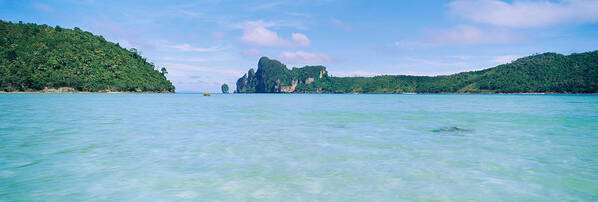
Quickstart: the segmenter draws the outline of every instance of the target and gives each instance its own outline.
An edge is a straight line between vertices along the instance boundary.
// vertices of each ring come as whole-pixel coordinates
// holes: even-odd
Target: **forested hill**
[[[329,77],[324,66],[308,66],[301,68],[288,69],[285,65],[275,60],[263,57],[259,60],[257,72],[252,69],[238,80],[236,92],[241,93],[334,93],[598,93],[598,51],[577,54],[572,54],[567,56],[555,53],[547,53],[521,58],[513,62],[478,71],[465,72],[443,76],[424,76],[386,75],[371,77]]]
[[[139,55],[135,49],[127,50],[117,44],[107,41],[102,37],[82,30],[78,28],[70,29],[65,29],[58,26],[54,27],[43,25],[16,23],[0,21],[0,91],[39,91],[44,89],[67,88],[79,91],[95,92],[102,91],[151,92],[174,92],[175,86],[164,76],[167,72],[165,68],[158,68]]]

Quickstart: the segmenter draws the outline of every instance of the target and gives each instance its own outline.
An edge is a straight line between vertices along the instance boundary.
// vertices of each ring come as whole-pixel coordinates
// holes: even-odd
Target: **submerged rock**
[[[452,127],[444,127],[437,129],[431,131],[434,132],[455,132],[459,133],[462,132],[470,132],[473,130],[463,128],[459,128],[459,127],[454,126]]]

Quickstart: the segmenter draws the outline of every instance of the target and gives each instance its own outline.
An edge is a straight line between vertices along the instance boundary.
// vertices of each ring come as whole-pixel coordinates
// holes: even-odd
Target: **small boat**
[[[202,95],[207,96],[211,96],[211,94],[209,93],[205,93]]]

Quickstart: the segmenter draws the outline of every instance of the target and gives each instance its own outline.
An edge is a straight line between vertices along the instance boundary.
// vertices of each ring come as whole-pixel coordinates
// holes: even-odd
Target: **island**
[[[136,49],[125,49],[118,44],[107,41],[102,36],[96,35],[78,28],[66,29],[59,26],[53,27],[42,25],[6,22],[0,20],[0,92],[151,92],[174,93],[176,88],[166,77],[167,71],[165,67],[158,67],[151,63],[141,56]]]
[[[548,53],[538,54],[518,59],[510,63],[486,69],[439,76],[380,75],[372,77],[338,77],[330,76],[324,66],[306,66],[299,68],[294,67],[289,69],[279,61],[264,57],[259,58],[257,72],[252,68],[237,81],[235,93],[598,93],[598,51],[566,55],[554,53]]]
[[[222,93],[225,93],[223,94],[229,93],[229,87],[225,82],[223,85],[222,83],[221,89]]]

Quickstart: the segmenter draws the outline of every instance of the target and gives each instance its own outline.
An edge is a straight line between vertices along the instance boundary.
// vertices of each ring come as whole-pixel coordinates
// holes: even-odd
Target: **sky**
[[[289,67],[300,67],[306,65],[324,65],[332,76],[369,76],[387,74],[428,75],[440,75],[487,68],[512,61],[518,58],[545,52],[554,52],[565,54],[586,52],[598,49],[598,0],[514,0],[428,0],[424,1],[402,0],[389,1],[303,0],[232,1],[220,0],[189,1],[177,0],[162,1],[148,0],[143,1],[129,0],[111,1],[89,0],[37,1],[21,0],[0,0],[0,19],[6,21],[42,24],[67,28],[78,27],[117,43],[126,48],[137,48],[147,60],[168,69],[168,79],[172,81],[178,92],[219,92],[221,83],[227,83],[234,90],[236,80],[251,68],[257,68],[257,61],[262,56],[279,60]]]

